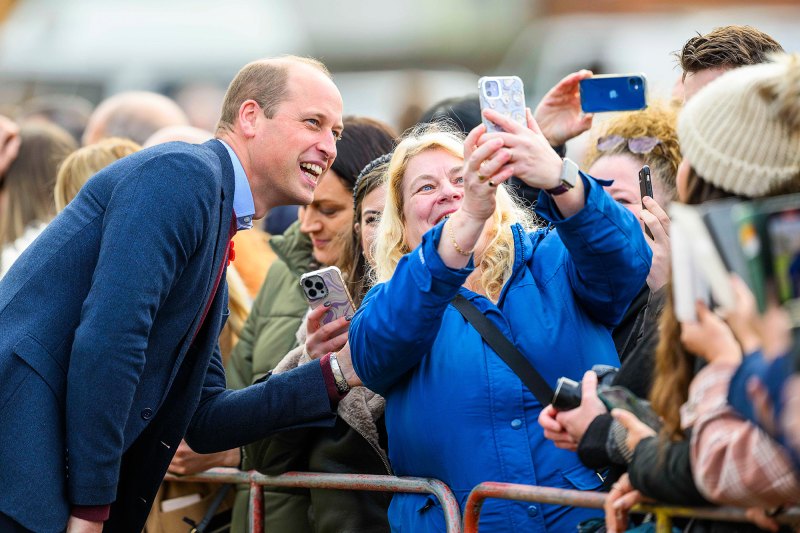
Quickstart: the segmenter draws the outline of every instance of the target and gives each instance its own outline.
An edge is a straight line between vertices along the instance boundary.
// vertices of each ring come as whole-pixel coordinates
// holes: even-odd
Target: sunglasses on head
[[[598,138],[596,146],[598,151],[604,152],[612,150],[627,142],[628,149],[633,153],[638,154],[646,154],[652,151],[661,141],[655,137],[642,137],[626,138],[619,135],[609,135]]]

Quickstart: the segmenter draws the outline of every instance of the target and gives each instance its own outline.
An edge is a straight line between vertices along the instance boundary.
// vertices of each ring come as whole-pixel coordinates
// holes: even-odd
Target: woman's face
[[[352,193],[344,185],[340,177],[332,170],[328,170],[326,174],[321,178],[315,190],[312,202],[304,209],[300,230],[311,237],[314,257],[319,263],[327,266],[335,264],[339,257],[344,243],[343,235],[351,226],[353,222]]]
[[[643,163],[635,158],[626,154],[615,154],[617,155],[602,156],[589,168],[588,174],[596,178],[614,180],[613,184],[605,188],[611,197],[633,213],[638,219],[642,208],[638,176]]]
[[[403,177],[402,188],[405,242],[409,248],[413,249],[420,243],[423,234],[439,222],[446,216],[458,210],[463,200],[464,188],[463,180],[462,159],[441,148],[436,148],[422,152],[409,160]]]
[[[384,208],[386,196],[386,187],[383,183],[368,193],[362,201],[360,219],[356,224],[356,229],[359,233],[364,257],[369,264],[373,264],[372,248],[375,241],[376,231]]]

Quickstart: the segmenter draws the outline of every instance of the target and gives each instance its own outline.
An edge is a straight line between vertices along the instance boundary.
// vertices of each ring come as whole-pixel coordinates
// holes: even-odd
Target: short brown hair
[[[289,66],[293,63],[302,63],[313,67],[317,69],[328,77],[333,78],[323,63],[313,58],[287,55],[276,58],[258,60],[245,65],[237,74],[230,84],[225,95],[220,119],[217,125],[217,131],[225,130],[230,131],[235,123],[241,104],[248,100],[255,100],[264,111],[266,117],[272,118],[281,102],[286,98],[288,91]]]
[[[685,78],[688,73],[695,73],[702,70],[713,68],[733,68],[767,62],[770,52],[784,52],[782,46],[770,36],[751,26],[732,25],[716,28],[703,36],[699,34],[686,42],[680,53],[676,53]]]

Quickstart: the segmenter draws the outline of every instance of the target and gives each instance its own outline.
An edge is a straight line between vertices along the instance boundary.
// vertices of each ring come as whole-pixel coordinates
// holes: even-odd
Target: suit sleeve
[[[266,437],[278,431],[303,428],[332,426],[335,421],[335,414],[326,387],[319,360],[313,361],[285,373],[270,375],[266,379],[241,390],[227,390],[225,383],[225,375],[218,348],[207,371],[199,406],[196,410],[185,438],[192,449],[199,453],[212,453],[238,447]]]
[[[132,170],[117,183],[106,207],[98,258],[90,289],[82,307],[80,321],[76,329],[67,376],[66,413],[66,437],[69,466],[68,497],[73,505],[103,505],[115,500],[124,440],[124,432],[137,386],[145,364],[145,353],[152,324],[171,287],[206,234],[209,225],[211,200],[220,192],[205,161],[187,154],[171,154],[151,158]]]

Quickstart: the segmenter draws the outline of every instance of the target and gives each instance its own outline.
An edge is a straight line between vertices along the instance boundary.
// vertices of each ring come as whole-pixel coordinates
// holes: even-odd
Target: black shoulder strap
[[[489,345],[499,356],[517,375],[533,394],[543,407],[551,403],[554,394],[552,389],[537,370],[533,366],[487,317],[482,314],[474,305],[459,293],[452,302],[454,306],[464,317],[480,334]]]

